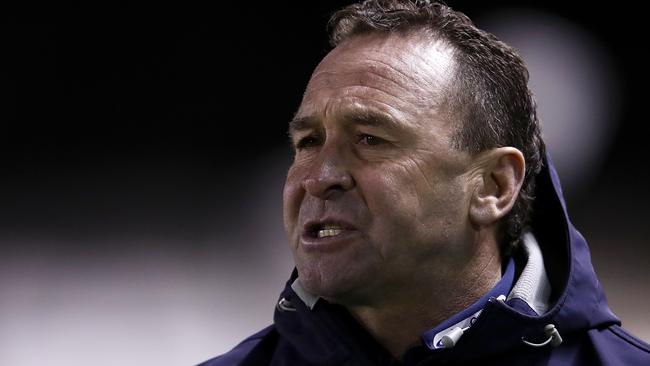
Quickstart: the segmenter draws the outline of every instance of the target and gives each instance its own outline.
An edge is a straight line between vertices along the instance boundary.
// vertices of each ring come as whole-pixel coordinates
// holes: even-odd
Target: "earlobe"
[[[476,158],[478,167],[481,173],[480,179],[477,179],[477,186],[473,193],[470,204],[469,215],[473,223],[478,226],[488,226],[494,224],[511,210],[518,196],[525,174],[525,161],[523,155],[518,149],[511,147],[502,147],[487,151]]]

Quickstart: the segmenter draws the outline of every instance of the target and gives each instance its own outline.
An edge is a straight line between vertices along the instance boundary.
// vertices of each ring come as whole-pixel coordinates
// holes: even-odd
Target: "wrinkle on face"
[[[323,115],[324,119],[329,119],[333,116],[344,114],[345,109],[350,109],[355,106],[358,108],[367,108],[363,106],[370,105],[395,117],[393,119],[399,121],[403,120],[405,116],[401,109],[408,108],[407,103],[397,103],[399,96],[380,89],[366,86],[355,86],[342,87],[342,92],[328,99],[323,110]],[[381,99],[396,99],[392,102],[384,101]]]
[[[429,176],[425,171],[422,166],[425,162],[421,162],[417,159],[410,157],[408,160],[415,169],[419,174],[421,178],[421,179],[426,185],[431,192],[434,192],[435,190],[436,185],[432,182],[430,177]]]
[[[404,39],[408,36],[394,34],[388,35],[367,34],[355,36],[339,45],[335,50],[328,55],[314,72],[313,78],[322,71],[321,67],[331,57],[337,57],[339,62],[355,65],[368,66],[362,62],[373,62],[383,66],[379,69],[386,69],[398,75],[419,85],[440,86],[456,71],[456,65],[454,61],[455,53],[454,49],[442,40],[422,40],[409,43],[405,48],[401,42],[399,46],[395,45],[397,39]],[[355,52],[362,50],[366,59],[357,58]],[[389,58],[383,57],[388,54]]]

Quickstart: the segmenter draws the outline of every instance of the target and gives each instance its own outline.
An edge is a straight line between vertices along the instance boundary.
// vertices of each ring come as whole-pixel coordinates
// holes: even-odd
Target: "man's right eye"
[[[318,136],[310,135],[297,140],[299,141],[295,144],[295,149],[299,150],[316,146],[320,143],[320,140]]]

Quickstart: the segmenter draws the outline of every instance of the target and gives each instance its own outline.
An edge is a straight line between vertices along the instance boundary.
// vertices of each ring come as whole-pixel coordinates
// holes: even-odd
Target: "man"
[[[280,297],[273,324],[205,365],[405,365],[469,364],[611,365],[650,364],[650,347],[625,332],[609,308],[591,265],[586,242],[569,222],[556,175],[544,148],[523,62],[513,49],[472,25],[468,18],[442,4],[427,1],[375,0],[352,5],[336,13],[330,21],[333,49],[320,63],[310,79],[301,104],[289,128],[296,154],[284,188],[284,223],[296,268]]]

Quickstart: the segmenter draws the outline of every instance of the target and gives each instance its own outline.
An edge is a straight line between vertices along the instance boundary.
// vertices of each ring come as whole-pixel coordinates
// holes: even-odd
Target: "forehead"
[[[420,39],[412,36],[369,34],[352,37],[338,46],[325,57],[313,73],[306,90],[296,117],[315,117],[324,119],[355,109],[374,110],[387,114],[398,120],[413,121],[425,114],[431,114],[436,112],[444,94],[449,88],[454,73],[453,48],[440,41]]]

